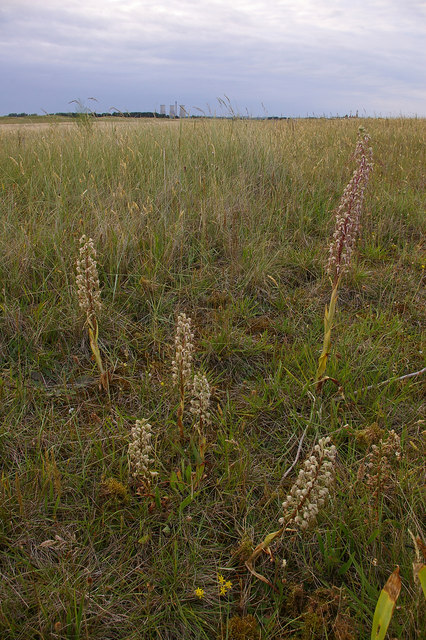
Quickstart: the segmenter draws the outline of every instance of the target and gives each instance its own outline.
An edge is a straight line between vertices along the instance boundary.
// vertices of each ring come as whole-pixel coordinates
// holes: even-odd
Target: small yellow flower
[[[232,587],[232,582],[230,581],[227,581],[225,582],[225,586],[229,591]]]
[[[220,587],[219,595],[226,595],[227,591],[226,587],[225,586],[221,586],[223,587]]]
[[[225,583],[225,580],[223,576],[224,575],[218,574],[218,576],[217,576],[219,584],[222,585]]]
[[[197,588],[194,593],[200,599],[202,599],[204,596],[205,591],[201,588]]]

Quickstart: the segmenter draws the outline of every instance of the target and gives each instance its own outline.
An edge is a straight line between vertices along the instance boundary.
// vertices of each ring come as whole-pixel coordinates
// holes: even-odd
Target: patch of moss
[[[111,477],[103,477],[100,484],[99,495],[102,501],[107,500],[112,500],[124,504],[128,504],[130,500],[129,490],[125,485],[116,479]]]
[[[259,627],[256,618],[251,614],[244,616],[235,616],[229,619],[227,626],[226,633],[221,639],[226,640],[260,640],[261,636]]]
[[[288,615],[296,617],[302,612],[304,607],[306,598],[304,589],[303,584],[299,583],[288,583],[287,585],[285,601],[284,606],[284,612]]]
[[[309,598],[309,602],[302,616],[303,622],[301,640],[320,640],[324,639],[343,640],[355,640],[357,636],[354,623],[350,616],[341,590],[336,587],[329,588],[331,589],[323,588],[317,589]]]
[[[253,544],[251,539],[248,535],[244,534],[241,539],[239,545],[234,549],[233,553],[233,557],[237,558],[240,564],[244,565],[247,560],[249,559],[253,552]]]
[[[321,616],[317,612],[311,611],[306,611],[303,616],[303,628],[301,638],[301,640],[314,640],[327,637],[326,635],[326,626]]]
[[[367,448],[373,444],[378,442],[385,435],[385,430],[380,427],[377,422],[375,422],[356,433],[355,437],[357,444],[363,448]]]

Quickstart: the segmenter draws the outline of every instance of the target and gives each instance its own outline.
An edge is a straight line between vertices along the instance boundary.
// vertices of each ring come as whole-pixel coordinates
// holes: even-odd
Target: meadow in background
[[[1,476],[0,483],[0,636],[5,639],[199,639],[369,638],[374,609],[381,588],[398,564],[403,586],[388,637],[417,638],[424,623],[424,598],[411,576],[416,549],[408,530],[423,537],[424,376],[392,381],[424,367],[425,120],[409,119],[248,121],[198,119],[173,121],[54,123],[39,128],[0,128],[0,417]],[[331,298],[327,265],[337,206],[354,169],[353,153],[360,123],[369,131],[374,157],[355,255],[340,285],[325,384],[316,395],[315,379],[323,338],[324,308]],[[274,588],[257,579],[245,567],[257,544],[278,525],[283,505],[305,460],[321,438],[330,437],[336,449],[334,488],[311,528],[286,534],[258,559],[256,567]],[[101,301],[94,316],[79,306],[76,283],[76,264],[82,235],[94,240]],[[191,365],[199,394],[210,395],[203,414],[187,378],[179,385],[176,332],[179,313],[191,319]],[[138,481],[136,452],[144,448],[143,481]]]

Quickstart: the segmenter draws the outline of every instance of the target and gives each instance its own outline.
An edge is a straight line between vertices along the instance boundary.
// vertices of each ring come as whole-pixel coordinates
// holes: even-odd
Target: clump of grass
[[[339,307],[345,312],[335,356],[348,388],[364,390],[362,394],[316,397],[305,439],[322,438],[324,423],[338,450],[340,475],[333,511],[323,507],[315,525],[304,530],[294,523],[277,544],[288,562],[284,573],[278,560],[269,566],[273,591],[251,576],[244,564],[252,554],[253,531],[269,531],[285,498],[280,480],[304,447],[300,435],[312,407],[306,372],[316,370],[311,348],[318,340],[322,253],[328,234],[330,202],[338,201],[349,176],[347,162],[360,122],[355,118],[266,122],[196,119],[177,122],[94,120],[90,132],[52,122],[19,129],[1,127],[0,268],[0,544],[1,548],[0,637],[89,637],[94,640],[142,635],[147,640],[214,639],[233,615],[254,614],[268,640],[313,634],[349,639],[350,623],[336,625],[345,593],[351,617],[358,623],[357,638],[369,638],[376,598],[392,567],[399,563],[403,585],[390,634],[418,638],[422,628],[422,593],[415,599],[411,573],[413,551],[400,530],[422,531],[418,516],[425,511],[421,491],[423,409],[419,375],[401,378],[400,372],[423,371],[421,330],[424,289],[424,171],[422,158],[425,121],[420,119],[368,119],[368,129],[374,142],[375,170],[369,177],[375,193],[362,214],[363,236],[339,285]],[[192,442],[176,441],[174,409],[180,394],[170,394],[170,351],[176,306],[190,309],[197,332],[197,355],[214,390],[208,410],[215,422],[204,430],[213,441],[202,465]],[[102,241],[102,311],[96,311],[103,368],[117,372],[110,398],[95,392],[92,377],[80,375],[81,324],[76,315],[74,270],[75,246],[83,232]],[[381,522],[373,522],[369,509],[372,488],[356,481],[360,450],[377,443],[392,429],[405,438],[400,474],[396,458],[392,486],[383,491]],[[148,500],[131,499],[128,478],[129,423],[136,416],[150,416],[160,426],[154,455],[160,475]],[[197,437],[197,420],[190,410],[192,371],[185,389],[183,425]],[[233,589],[219,598],[215,574],[226,566]],[[304,602],[284,607],[291,585],[303,584]],[[42,546],[57,535],[65,541],[75,537],[72,548]],[[331,579],[340,593],[316,594],[318,583],[331,590]],[[202,599],[193,596],[199,583],[206,592]]]

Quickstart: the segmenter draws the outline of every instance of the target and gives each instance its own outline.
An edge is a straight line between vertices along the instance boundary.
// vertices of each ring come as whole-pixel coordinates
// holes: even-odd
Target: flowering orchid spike
[[[128,451],[129,463],[129,469],[132,476],[136,479],[143,482],[148,488],[151,484],[152,476],[157,474],[151,470],[154,461],[151,457],[151,453],[153,449],[151,442],[152,436],[152,427],[146,419],[136,420],[131,432],[131,440]]]
[[[345,189],[336,213],[335,229],[329,251],[329,257],[327,269],[334,287],[343,274],[348,271],[360,228],[360,222],[365,192],[373,166],[372,159],[372,150],[370,146],[370,139],[361,126],[354,156],[358,163],[349,182]]]
[[[79,257],[76,265],[77,277],[76,275],[77,293],[80,307],[85,313],[89,326],[95,325],[96,317],[100,312],[102,305],[101,300],[99,278],[97,268],[96,255],[96,251],[93,240],[83,235],[80,239],[80,246]]]

